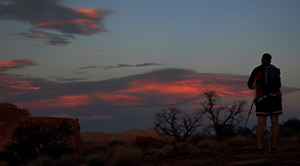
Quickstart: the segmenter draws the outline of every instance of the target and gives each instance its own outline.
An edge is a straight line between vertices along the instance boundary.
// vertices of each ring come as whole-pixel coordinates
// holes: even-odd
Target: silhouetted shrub
[[[49,156],[41,156],[39,157],[34,160],[29,162],[27,166],[55,166],[55,161]]]
[[[132,166],[136,164],[141,158],[143,154],[143,152],[140,148],[131,146],[118,146],[113,149],[111,160],[113,165],[120,166]]]
[[[229,147],[237,147],[246,146],[248,142],[248,138],[247,138],[243,136],[238,135],[238,136],[233,137],[228,139],[224,141],[225,145]]]
[[[116,146],[120,146],[123,145],[123,142],[121,141],[114,140],[108,144],[110,148],[111,147],[112,148]]]
[[[174,148],[174,146],[170,144],[167,144],[162,147],[163,148],[157,149],[157,152],[158,156],[165,158],[169,157],[170,155],[171,157],[171,154]]]
[[[86,162],[87,166],[103,166],[107,165],[108,155],[103,152],[96,152],[98,153],[93,153],[88,155],[86,158]]]
[[[63,154],[56,163],[56,165],[54,166],[73,166],[77,165],[78,162],[79,164],[80,160],[80,156],[72,154]]]
[[[190,141],[192,144],[196,145],[201,141],[207,138],[207,136],[203,134],[196,134],[194,135],[193,135]]]
[[[146,148],[159,146],[163,145],[164,141],[163,141],[159,139],[154,138],[149,136],[147,137],[141,136],[137,136],[134,142],[134,145],[136,145],[142,148]]]
[[[300,120],[299,120],[295,118],[291,119],[286,120],[288,121],[283,121],[280,125],[280,133],[281,137],[288,138],[286,137],[296,136],[300,134]]]
[[[206,139],[204,140],[203,140],[199,142],[198,141],[197,147],[200,149],[212,149],[216,146],[214,145],[218,143],[211,139]]]
[[[236,135],[238,135],[249,138],[255,138],[256,137],[254,133],[253,134],[253,130],[249,129],[250,128],[239,127],[235,134]]]
[[[0,161],[0,166],[9,166],[9,162],[5,160],[1,160],[3,161]]]
[[[32,123],[28,123],[16,129],[14,133],[12,138],[13,142],[9,145],[7,149],[11,152],[17,155],[17,158],[21,160],[28,159],[33,159],[40,155],[49,155],[53,157],[58,157],[65,153],[69,153],[74,150],[69,146],[69,136],[72,134],[71,127],[68,123],[64,121],[55,123],[45,123],[41,122]]]
[[[17,160],[15,156],[12,152],[4,151],[5,152],[0,152],[0,161],[5,161],[9,163],[9,165],[17,165]],[[0,166],[2,166],[1,163]]]
[[[197,147],[202,150],[209,150],[213,151],[217,150],[221,150],[228,147],[228,145],[224,142],[220,142],[215,139],[209,138],[206,139],[201,141],[197,144]]]
[[[171,154],[173,158],[174,157],[188,155],[199,152],[200,151],[198,147],[195,145],[190,144],[192,143],[186,142],[179,142],[175,144]]]
[[[198,147],[195,145],[194,145],[187,141],[183,142],[175,142],[171,144],[165,144],[163,147],[159,148],[151,149],[151,152],[156,155],[163,158],[175,158],[179,156],[183,156],[192,154],[196,153],[200,151]]]

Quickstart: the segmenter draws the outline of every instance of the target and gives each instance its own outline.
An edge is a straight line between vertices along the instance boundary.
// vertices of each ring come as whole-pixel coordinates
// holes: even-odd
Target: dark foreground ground
[[[153,158],[149,157],[142,160],[139,165],[148,166],[204,166],[230,165],[234,166],[235,165],[251,165],[255,166],[260,165],[284,166],[288,165],[289,166],[300,166],[300,139],[294,140],[283,141],[284,146],[280,145],[278,147],[280,151],[276,154],[269,154],[268,149],[266,146],[264,155],[254,155],[255,146],[251,146],[235,148],[225,149],[225,150],[201,152],[196,154],[184,156],[168,159],[162,159],[153,157]]]

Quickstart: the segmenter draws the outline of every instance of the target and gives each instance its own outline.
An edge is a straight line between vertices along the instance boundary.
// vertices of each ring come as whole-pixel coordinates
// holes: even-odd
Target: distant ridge
[[[118,141],[129,144],[134,143],[135,139],[139,136],[156,138],[157,139],[163,139],[167,138],[157,133],[158,132],[154,129],[152,128],[148,130],[144,130],[136,129],[130,130],[120,133],[115,133],[95,132],[82,132],[81,134],[82,142],[87,145],[87,144],[104,145],[108,144],[114,141]]]

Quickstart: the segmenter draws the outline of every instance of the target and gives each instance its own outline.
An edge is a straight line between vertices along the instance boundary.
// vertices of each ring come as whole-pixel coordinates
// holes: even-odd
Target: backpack
[[[263,67],[262,71],[261,84],[262,90],[264,94],[269,94],[278,91],[280,89],[281,85],[280,70],[276,67],[273,65],[269,64],[264,66]]]

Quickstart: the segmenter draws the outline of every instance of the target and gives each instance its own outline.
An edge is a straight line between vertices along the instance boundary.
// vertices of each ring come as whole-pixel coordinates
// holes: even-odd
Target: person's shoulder
[[[260,65],[256,67],[253,69],[253,72],[258,72],[262,70],[263,66],[264,65]]]

